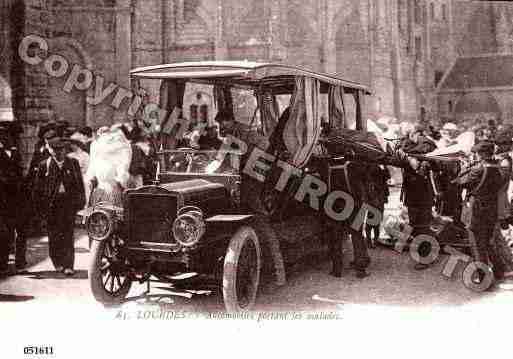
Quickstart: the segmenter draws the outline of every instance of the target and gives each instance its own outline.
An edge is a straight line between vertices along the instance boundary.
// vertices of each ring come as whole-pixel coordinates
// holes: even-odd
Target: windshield
[[[240,153],[235,151],[231,152],[223,151],[205,151],[190,149],[180,149],[165,151],[159,153],[159,169],[160,173],[204,174],[218,174],[233,175],[239,173],[240,163]]]

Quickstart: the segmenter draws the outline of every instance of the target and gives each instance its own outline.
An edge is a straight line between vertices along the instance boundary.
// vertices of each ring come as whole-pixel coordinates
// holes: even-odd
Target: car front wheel
[[[258,238],[254,230],[250,227],[244,226],[237,231],[230,240],[224,262],[223,273],[223,297],[226,310],[230,313],[250,310],[254,306],[259,284],[261,268],[261,250]]]
[[[102,241],[94,241],[92,248],[92,259],[88,274],[90,285],[94,298],[99,302],[107,306],[112,306],[121,304],[126,297],[131,287],[132,281],[128,274],[126,266],[123,260],[118,257],[118,240],[112,237]]]

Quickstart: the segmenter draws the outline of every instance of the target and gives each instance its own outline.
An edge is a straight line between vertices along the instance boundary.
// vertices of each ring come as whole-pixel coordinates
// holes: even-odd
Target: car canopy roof
[[[272,86],[281,87],[285,82],[289,82],[296,76],[302,76],[316,78],[322,82],[338,86],[342,86],[347,89],[361,90],[370,95],[369,89],[364,85],[325,74],[315,72],[297,67],[271,63],[264,63],[245,61],[203,61],[201,62],[189,62],[157,65],[133,69],[130,73],[131,76],[136,78],[157,79],[179,79],[194,80],[205,83],[229,83],[235,85],[247,87]]]

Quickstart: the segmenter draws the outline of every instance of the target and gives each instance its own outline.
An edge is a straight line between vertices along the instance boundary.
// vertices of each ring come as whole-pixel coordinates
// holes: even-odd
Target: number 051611
[[[27,355],[52,355],[54,354],[53,347],[51,346],[26,346],[28,347],[24,347],[24,354]]]

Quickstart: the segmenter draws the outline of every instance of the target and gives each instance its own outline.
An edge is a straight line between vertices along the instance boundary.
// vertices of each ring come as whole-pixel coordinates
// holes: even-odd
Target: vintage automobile
[[[90,209],[86,224],[87,231],[93,242],[93,259],[89,274],[91,289],[95,299],[106,305],[116,305],[125,301],[133,282],[148,283],[148,291],[152,282],[164,283],[174,291],[190,291],[212,287],[220,289],[227,311],[234,312],[252,309],[261,281],[270,281],[282,286],[286,281],[286,267],[308,254],[326,247],[326,239],[332,229],[321,210],[311,207],[307,198],[299,202],[294,195],[306,175],[324,180],[330,191],[340,186],[341,178],[347,178],[349,169],[341,158],[333,158],[320,139],[339,129],[364,130],[363,111],[364,97],[370,93],[365,86],[331,76],[285,65],[245,62],[204,62],[168,64],[134,69],[131,73],[132,79],[144,87],[153,89],[160,97],[160,105],[168,115],[159,123],[163,138],[173,142],[177,136],[176,108],[183,108],[182,117],[190,121],[198,117],[209,126],[219,126],[224,139],[220,148],[183,148],[160,151],[156,182],[152,185],[126,190],[123,209],[107,203],[99,203]],[[294,170],[288,181],[282,182],[284,163]]]

